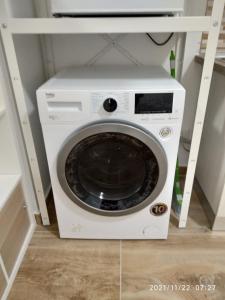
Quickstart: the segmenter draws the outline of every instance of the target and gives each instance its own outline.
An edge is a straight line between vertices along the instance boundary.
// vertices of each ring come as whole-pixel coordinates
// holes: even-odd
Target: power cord
[[[163,46],[167,44],[171,39],[173,37],[174,33],[171,33],[167,39],[163,42],[158,42],[150,35],[152,34],[147,33],[146,34],[153,43],[158,46]]]

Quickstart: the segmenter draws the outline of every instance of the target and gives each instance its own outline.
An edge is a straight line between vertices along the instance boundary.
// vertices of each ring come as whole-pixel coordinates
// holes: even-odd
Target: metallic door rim
[[[90,123],[85,126],[74,132],[67,138],[62,147],[58,155],[57,160],[57,171],[58,179],[63,190],[68,197],[76,204],[87,211],[100,215],[105,216],[119,216],[128,215],[136,212],[146,207],[153,202],[162,191],[164,186],[167,179],[168,165],[167,157],[163,148],[156,138],[149,132],[148,132],[143,128],[132,123],[118,120],[114,121],[107,121],[102,121],[97,122],[93,123]],[[126,210],[120,211],[106,211],[95,208],[88,205],[78,198],[73,192],[70,188],[67,182],[65,174],[65,166],[66,160],[69,154],[72,150],[79,142],[88,137],[101,133],[105,133],[107,132],[120,133],[128,135],[132,137],[136,138],[145,144],[154,154],[157,160],[159,167],[159,177],[158,182],[155,188],[149,197],[139,204],[133,207]]]

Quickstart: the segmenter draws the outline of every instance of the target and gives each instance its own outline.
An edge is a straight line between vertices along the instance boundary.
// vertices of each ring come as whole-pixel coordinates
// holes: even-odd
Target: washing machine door
[[[120,216],[136,212],[153,202],[163,189],[167,175],[167,159],[164,151],[161,145],[151,134],[140,128],[130,123],[117,122],[104,122],[92,124],[75,132],[69,137],[63,146],[58,156],[57,166],[58,178],[61,185],[64,191],[71,200],[84,209],[97,214],[109,216]]]

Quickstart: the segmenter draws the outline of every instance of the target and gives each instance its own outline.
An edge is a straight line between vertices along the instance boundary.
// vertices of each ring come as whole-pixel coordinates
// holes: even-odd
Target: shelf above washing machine
[[[8,19],[2,20],[2,28],[15,34],[67,34],[71,33],[75,34],[96,33],[125,33],[162,32],[196,32],[209,31],[211,23],[211,17],[205,16],[195,16],[191,17],[118,17],[107,17],[85,18],[62,18],[58,19],[52,18]]]

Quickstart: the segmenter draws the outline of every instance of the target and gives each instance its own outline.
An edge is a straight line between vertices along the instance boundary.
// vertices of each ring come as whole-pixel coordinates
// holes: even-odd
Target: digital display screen
[[[168,114],[172,113],[173,109],[173,93],[144,93],[142,94],[135,94],[135,114]]]

